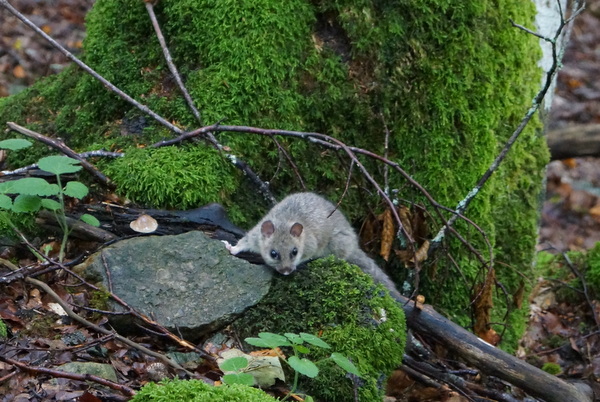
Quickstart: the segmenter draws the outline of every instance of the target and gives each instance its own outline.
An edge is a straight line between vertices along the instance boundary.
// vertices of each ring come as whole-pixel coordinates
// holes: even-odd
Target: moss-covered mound
[[[361,378],[353,380],[341,369],[331,361],[321,362],[319,375],[314,379],[302,378],[301,389],[318,400],[331,402],[352,400],[353,388],[357,386],[361,401],[374,401],[383,399],[386,377],[401,363],[405,344],[405,325],[403,310],[387,293],[381,285],[375,286],[370,278],[364,274],[356,267],[332,258],[314,261],[290,277],[276,276],[269,294],[255,307],[233,324],[241,338],[252,337],[261,332],[290,333],[310,332],[317,335],[330,345],[332,349],[316,351],[308,357],[313,361],[326,357],[332,352],[339,352],[351,359],[361,373]]]
[[[159,383],[150,383],[145,386],[130,400],[134,402],[171,402],[175,401],[196,402],[267,402],[276,401],[276,399],[258,389],[240,385],[235,385],[215,387],[197,380],[190,380],[186,381],[182,380],[164,380]]]
[[[207,125],[226,118],[225,123],[328,133],[352,145],[383,153],[386,132],[390,132],[389,157],[402,165],[441,204],[452,207],[468,193],[520,120],[540,84],[538,39],[510,26],[510,19],[532,27],[535,4],[516,0],[466,2],[458,0],[401,1],[384,0],[288,0],[164,0],[157,3],[156,12],[176,64]],[[0,100],[0,125],[12,120],[49,135],[59,136],[78,151],[102,148],[130,153],[126,161],[100,163],[100,167],[112,175],[120,193],[147,205],[182,208],[222,200],[241,207],[232,214],[238,223],[250,226],[258,213],[241,175],[223,166],[223,155],[213,150],[197,150],[203,143],[168,151],[134,151],[173,134],[109,92],[93,78],[72,67],[62,74],[45,79],[19,95]],[[536,136],[537,122],[526,130],[505,161],[466,213],[485,233],[495,253],[498,284],[491,321],[502,323],[509,312],[506,330],[503,346],[512,350],[524,326],[524,311],[512,311],[512,295],[520,292],[523,276],[529,279],[535,241],[538,198],[541,187],[541,173],[548,157],[544,140]],[[165,64],[143,3],[137,0],[98,0],[88,16],[83,59],[117,86],[185,130],[197,127]],[[307,188],[335,197],[343,191],[349,163],[340,163],[339,154],[304,141],[280,139],[278,145],[267,138],[246,134],[219,134],[219,140],[252,166],[280,196],[300,189],[295,173],[301,174]],[[458,241],[451,240],[447,247],[453,258],[436,258],[436,265],[422,270],[420,292],[446,315],[467,327],[471,322],[468,310],[481,264]],[[353,219],[364,216],[365,208],[358,207],[369,185],[355,173],[343,207]],[[392,173],[389,187],[400,189],[400,198],[423,203],[423,197]],[[487,257],[486,244],[479,232],[461,223],[456,229]],[[48,148],[40,146],[34,151],[13,153],[9,160],[20,165],[35,162]],[[365,165],[381,183],[384,169],[364,158]],[[296,165],[292,170],[277,145],[283,146]],[[411,271],[398,268],[395,277],[401,283]],[[430,222],[432,232],[441,224]],[[164,176],[169,182],[162,192]]]
[[[545,252],[538,253],[536,260],[536,271],[540,277],[544,277],[557,283],[567,284],[564,286],[557,286],[557,301],[573,305],[581,302],[586,303],[586,298],[584,295],[584,284],[581,280],[585,281],[585,288],[589,297],[594,300],[600,297],[600,243],[596,243],[595,247],[586,252],[578,251],[570,251],[564,254],[560,254],[556,255]]]

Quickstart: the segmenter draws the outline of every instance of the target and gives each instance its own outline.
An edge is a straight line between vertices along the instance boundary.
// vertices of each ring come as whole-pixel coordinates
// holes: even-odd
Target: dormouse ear
[[[275,231],[274,224],[273,225],[272,221],[269,220],[264,222],[263,222],[261,226],[261,231],[262,235],[266,237],[270,237]]]
[[[299,223],[294,223],[291,228],[290,230],[290,234],[295,237],[299,237],[301,234],[303,230],[303,225]]]

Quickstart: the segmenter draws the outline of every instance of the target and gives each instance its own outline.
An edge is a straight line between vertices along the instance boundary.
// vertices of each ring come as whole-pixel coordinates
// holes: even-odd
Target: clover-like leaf
[[[225,360],[219,364],[220,369],[224,371],[240,371],[248,366],[248,360],[244,357],[240,356],[231,358]]]
[[[12,209],[15,212],[34,212],[38,210],[41,206],[41,198],[34,195],[20,194],[15,198]]]
[[[311,350],[307,347],[303,345],[297,345],[295,346],[294,346],[297,352],[305,354],[308,354],[310,351]]]
[[[308,343],[315,346],[328,349],[330,348],[330,345],[328,344],[318,337],[314,335],[306,333],[300,333],[301,338],[307,342]]]
[[[72,181],[67,183],[64,190],[64,194],[71,197],[79,199],[83,198],[87,195],[89,191],[88,187],[84,184],[80,182],[76,181]]]
[[[23,179],[14,180],[0,183],[0,193],[7,194],[21,194],[43,196],[57,195],[59,192],[59,187],[55,184],[51,184],[40,178],[21,178]]]
[[[331,358],[336,364],[349,373],[353,374],[360,377],[360,373],[357,367],[347,358],[343,355],[339,353],[332,353]]]
[[[298,334],[292,333],[285,333],[284,335],[293,343],[298,345],[304,343],[304,341]]]
[[[80,216],[80,220],[87,224],[95,227],[99,227],[100,226],[100,222],[97,218],[92,215],[88,214],[84,214]]]
[[[51,199],[44,198],[43,200],[42,198],[41,205],[42,207],[52,211],[56,211],[61,209],[61,204],[55,200]]]
[[[12,206],[13,206],[11,198],[3,194],[0,194],[0,208],[8,210],[12,210]]]
[[[271,348],[270,343],[261,338],[249,337],[250,338],[245,338],[245,340],[248,344],[259,347],[266,348]]]
[[[299,373],[307,376],[311,378],[315,378],[318,375],[319,371],[318,367],[311,361],[305,358],[301,359],[295,356],[288,357],[288,363],[293,369]]]
[[[274,343],[278,343],[277,347],[278,346],[289,346],[289,342],[287,338],[285,336],[273,333],[267,332],[262,332],[258,334],[260,338],[261,338]]]
[[[9,139],[1,141],[0,142],[0,149],[7,149],[15,151],[18,150],[26,148],[32,145],[33,144],[29,141],[24,139]]]
[[[291,344],[286,337],[281,335],[267,332],[259,332],[259,338],[245,338],[246,342],[252,345],[261,347],[274,348],[282,346],[291,346]]]
[[[223,383],[230,385],[235,384],[239,384],[249,386],[254,386],[254,378],[252,375],[245,373],[234,373],[232,374],[227,374],[222,377]]]
[[[53,156],[44,157],[38,161],[38,167],[42,170],[58,175],[68,173],[74,173],[82,169],[77,160],[69,157],[58,155],[51,155]]]

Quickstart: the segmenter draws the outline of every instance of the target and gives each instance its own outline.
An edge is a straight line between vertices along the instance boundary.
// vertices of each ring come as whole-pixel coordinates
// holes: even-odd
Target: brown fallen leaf
[[[523,300],[524,295],[525,285],[524,281],[521,280],[519,287],[515,293],[513,295],[513,303],[517,309],[521,309]]]
[[[386,261],[388,261],[391,253],[393,243],[395,236],[395,226],[391,211],[388,207],[381,216],[383,223],[383,227],[381,233],[381,239],[380,256]]]
[[[20,65],[18,65],[13,68],[13,76],[16,78],[22,79],[26,77],[27,75],[24,68]]]
[[[423,243],[416,252],[412,258],[411,256],[410,262],[414,264],[416,263],[420,263],[426,260],[428,256],[428,252],[430,244],[428,240],[425,240]]]

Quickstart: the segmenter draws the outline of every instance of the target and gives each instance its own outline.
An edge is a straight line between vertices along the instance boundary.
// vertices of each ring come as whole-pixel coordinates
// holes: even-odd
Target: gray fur
[[[377,282],[383,284],[394,296],[400,294],[392,281],[375,262],[360,249],[357,235],[343,214],[329,201],[313,193],[297,193],[288,196],[270,210],[264,218],[241,239],[236,246],[226,245],[231,254],[235,255],[243,251],[249,251],[261,254],[266,263],[284,275],[290,275],[300,263],[313,259],[333,255],[358,266]]]

